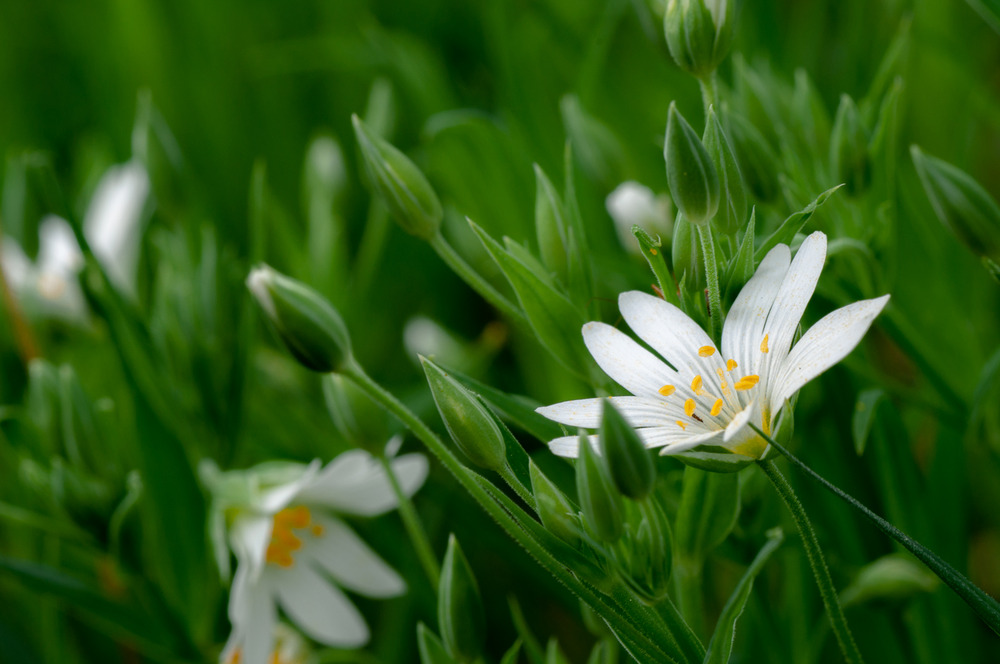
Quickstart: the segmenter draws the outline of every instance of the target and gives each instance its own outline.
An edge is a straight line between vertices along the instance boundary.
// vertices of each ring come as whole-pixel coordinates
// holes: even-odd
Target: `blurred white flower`
[[[296,631],[285,624],[278,622],[274,628],[274,643],[267,664],[306,664],[310,656],[310,649],[304,638]],[[225,649],[221,657],[224,664],[246,664],[241,650],[237,646]]]
[[[350,450],[321,468],[318,460],[307,466],[299,464],[269,465],[259,475],[261,488],[252,487],[240,509],[229,505],[227,512],[234,513],[229,530],[229,542],[238,561],[230,595],[229,614],[233,629],[222,659],[238,650],[241,664],[267,664],[274,647],[274,630],[279,605],[287,617],[308,636],[325,645],[350,648],[365,645],[370,635],[364,619],[340,588],[370,597],[383,598],[401,595],[405,590],[405,581],[374,552],[336,515],[375,516],[397,507],[397,500],[383,466],[371,455],[363,450]],[[409,454],[390,460],[405,495],[411,495],[421,486],[428,472],[427,458],[420,454]],[[245,488],[255,475],[253,470],[237,474]]]
[[[608,212],[612,218],[621,244],[631,253],[639,253],[639,248],[631,230],[633,225],[637,225],[653,236],[659,235],[668,243],[672,234],[672,207],[669,197],[664,194],[658,196],[649,188],[635,181],[625,181],[607,196],[605,204]]]
[[[707,334],[680,309],[655,296],[635,291],[623,293],[618,300],[622,316],[635,333],[676,370],[618,329],[600,322],[587,323],[583,329],[585,343],[602,370],[634,396],[608,397],[639,434],[648,448],[663,448],[661,454],[677,454],[708,443],[755,460],[766,451],[766,442],[747,425],[751,422],[770,435],[782,407],[802,386],[845,357],[856,346],[889,299],[888,295],[851,304],[824,316],[791,347],[799,322],[818,280],[826,256],[826,235],[816,231],[802,243],[793,261],[788,246],[779,243],[767,255],[735,301],[725,321],[720,352]],[[597,428],[600,422],[602,398],[565,402],[537,409],[540,414],[573,427]],[[578,453],[577,435],[551,440],[550,447],[557,455],[575,457]]]
[[[4,273],[10,287],[29,315],[45,318],[54,318],[72,322],[82,322],[86,317],[85,300],[76,275],[82,267],[84,260],[72,230],[66,221],[54,215],[50,215],[42,219],[39,228],[39,248],[37,260],[33,262],[27,257],[19,244],[11,238],[3,238],[2,259]]]

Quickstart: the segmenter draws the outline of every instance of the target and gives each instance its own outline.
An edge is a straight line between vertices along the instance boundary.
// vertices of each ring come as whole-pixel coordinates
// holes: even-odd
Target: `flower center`
[[[716,357],[717,349],[711,346],[701,346],[697,352],[698,356],[705,359],[706,371],[695,375],[691,382],[689,391],[683,390],[679,397],[683,399],[684,418],[676,421],[677,425],[684,430],[691,422],[706,423],[699,410],[707,417],[721,419],[714,423],[722,426],[747,405],[738,393],[751,391],[760,381],[760,376],[756,374],[739,375],[732,373],[740,367],[735,359],[728,359],[723,363],[720,357]],[[677,390],[676,386],[667,384],[657,391],[665,398],[674,395]],[[768,353],[767,335],[760,344],[761,353]]]
[[[308,533],[315,537],[320,537],[323,533],[322,526],[313,522],[309,509],[304,506],[296,506],[283,509],[274,515],[272,529],[271,538],[267,548],[266,557],[267,562],[286,568],[292,567],[294,563],[293,553],[301,548],[303,543],[301,537]]]

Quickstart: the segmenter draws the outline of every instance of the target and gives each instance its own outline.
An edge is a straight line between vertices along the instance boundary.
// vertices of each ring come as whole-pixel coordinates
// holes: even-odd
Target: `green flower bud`
[[[697,135],[672,102],[669,109],[664,150],[667,179],[673,201],[681,212],[693,225],[706,225],[715,215],[719,206],[720,188],[719,177],[711,158]]]
[[[427,358],[421,357],[421,361],[437,408],[452,439],[469,460],[478,466],[492,470],[498,470],[506,466],[505,442],[502,434],[492,415],[482,403],[479,398]]]
[[[636,500],[644,499],[654,487],[656,476],[652,455],[645,447],[635,431],[613,405],[611,401],[606,399],[603,403],[601,424],[599,432],[599,437],[603,459],[613,482],[621,494]]]
[[[579,520],[576,510],[565,495],[537,466],[533,461],[529,460],[529,470],[536,511],[544,527],[550,532],[561,540],[575,547],[581,542]]]
[[[679,67],[697,77],[703,78],[712,73],[727,54],[732,43],[735,7],[735,0],[668,0],[664,20],[666,39],[671,55]]]
[[[613,552],[616,565],[628,585],[641,597],[652,604],[667,596],[673,560],[673,548],[670,521],[655,499],[640,503],[626,503],[626,514],[625,533]]]
[[[372,132],[357,115],[352,115],[352,121],[363,158],[370,185],[402,228],[409,233],[427,241],[438,233],[443,215],[441,204],[432,187],[418,167],[398,149]]]
[[[480,654],[485,636],[485,621],[483,608],[478,587],[470,566],[461,549],[455,536],[451,534],[443,565],[438,591],[438,621],[442,639],[449,654],[460,662],[474,662]]]
[[[269,323],[288,350],[300,363],[310,370],[326,373],[338,370],[351,356],[350,340],[345,324],[337,311],[315,291],[303,284],[277,272],[266,264],[252,269],[247,279],[247,286],[265,314]]]
[[[706,150],[710,155],[719,175],[720,183],[720,209],[714,220],[715,225],[725,234],[733,236],[744,227],[747,220],[747,200],[745,183],[731,144],[712,107],[710,107],[706,123],[706,128],[703,141]]]
[[[868,151],[868,135],[855,102],[849,95],[843,94],[841,98],[831,135],[831,167],[836,181],[845,183],[848,194],[855,195],[863,193],[871,182],[871,166]]]
[[[914,144],[910,149],[913,161],[926,193],[939,220],[974,253],[987,258],[995,263],[1000,261],[1000,208],[994,198],[968,174],[948,163],[924,153]]]
[[[689,292],[696,292],[703,291],[707,285],[702,250],[697,232],[692,224],[682,215],[678,215],[674,225],[674,229],[671,247],[671,260],[675,277],[679,285],[684,278],[684,287]]]
[[[770,202],[774,200],[779,190],[778,174],[781,169],[779,157],[771,145],[760,131],[743,117],[735,113],[727,113],[726,117],[728,130],[734,152],[747,185],[756,198],[761,202]]]
[[[622,498],[613,485],[602,459],[593,448],[585,434],[579,437],[579,456],[576,466],[576,475],[577,487],[584,523],[588,529],[598,540],[613,543],[621,537],[623,531]]]

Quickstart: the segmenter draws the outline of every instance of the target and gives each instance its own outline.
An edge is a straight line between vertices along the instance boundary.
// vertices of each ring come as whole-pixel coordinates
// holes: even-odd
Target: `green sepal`
[[[647,496],[655,484],[656,474],[652,453],[646,448],[633,427],[629,424],[609,399],[604,399],[602,405],[602,414],[599,432],[599,438],[602,456],[614,484],[621,494],[635,500],[641,500]]]
[[[683,214],[678,214],[674,225],[671,249],[674,274],[678,277],[682,299],[685,292],[699,293],[705,290],[707,283],[703,254],[700,239],[696,229]]]
[[[581,541],[581,525],[577,510],[566,495],[542,472],[534,462],[530,461],[529,466],[532,494],[534,498],[535,510],[544,527],[554,535],[574,548],[578,547]]]
[[[621,537],[623,530],[623,504],[621,496],[613,485],[604,461],[590,443],[587,434],[580,434],[579,439],[579,455],[576,466],[576,482],[584,523],[590,533],[599,541],[613,543]]]
[[[751,210],[750,219],[736,253],[728,265],[725,276],[725,292],[728,300],[750,280],[756,268],[755,248],[756,205]]]

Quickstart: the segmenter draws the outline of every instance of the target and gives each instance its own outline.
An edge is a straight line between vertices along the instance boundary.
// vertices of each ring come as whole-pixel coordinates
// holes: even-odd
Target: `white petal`
[[[799,322],[808,302],[811,298],[823,267],[826,254],[826,235],[818,231],[805,238],[798,250],[781,284],[765,324],[765,331],[768,336],[769,353],[765,354],[757,352],[761,362],[757,372],[765,382],[769,382],[772,371],[781,366],[789,350]]]
[[[358,611],[342,592],[309,565],[296,564],[292,568],[275,573],[274,587],[283,609],[308,636],[328,646],[343,647],[358,647],[367,643],[369,636],[368,628]]]
[[[340,455],[335,459],[307,485],[296,498],[302,502],[322,505],[339,512],[364,516],[373,516],[397,507],[397,500],[383,468],[375,458],[361,450],[351,450]],[[428,461],[422,454],[412,453],[391,460],[392,467],[405,494],[412,495],[422,484],[428,474]]]
[[[747,373],[753,373],[751,359],[755,358],[764,335],[764,325],[790,263],[790,252],[787,245],[779,244],[769,251],[751,278],[739,293],[725,320],[722,339],[723,353],[726,359],[736,359],[739,364],[747,364]]]
[[[110,168],[98,184],[88,208],[84,223],[84,231],[95,255],[101,262],[113,283],[125,293],[134,294],[144,208],[150,187],[149,179],[144,168],[140,163],[133,161],[121,166]]]
[[[267,548],[270,540],[273,523],[271,516],[249,513],[245,513],[236,517],[230,530],[230,543],[240,563],[240,569],[245,568],[252,578],[256,579],[263,567]]]
[[[600,322],[589,322],[583,326],[583,337],[589,351],[603,371],[617,383],[634,395],[655,398],[660,396],[657,391],[666,384],[674,384],[677,380],[677,374],[661,360],[645,349],[627,335],[611,326]]]
[[[65,279],[75,277],[76,273],[83,267],[84,261],[83,256],[72,230],[67,221],[55,215],[48,215],[42,221],[39,228],[39,252],[37,262],[40,273],[54,275]]]
[[[256,505],[257,509],[267,513],[275,513],[286,507],[293,501],[297,499],[301,491],[312,482],[319,470],[321,464],[319,460],[315,459],[308,466],[304,467],[301,475],[286,483],[267,490],[261,493]]]
[[[824,317],[809,329],[794,347],[779,371],[772,392],[772,403],[781,404],[808,382],[845,357],[855,348],[869,328],[872,322],[889,300],[889,295],[857,302],[838,309]]]
[[[738,435],[748,428],[748,425],[755,410],[759,410],[758,406],[758,402],[755,401],[739,412],[730,422],[726,427],[723,439],[723,443],[729,443]],[[752,433],[757,434],[751,430]]]
[[[659,426],[673,422],[684,413],[681,406],[670,404],[662,400],[656,400],[643,397],[606,397],[563,402],[535,409],[538,413],[554,421],[570,426],[595,429],[599,428],[604,401],[610,401],[633,428]]]
[[[705,363],[706,358],[702,358],[697,354],[700,348],[706,346],[715,347],[714,343],[701,327],[679,309],[662,299],[639,291],[628,291],[619,295],[619,307],[624,318],[632,330],[644,341],[679,371],[683,374],[685,369],[693,369],[694,373],[703,373],[701,368]]]
[[[2,240],[2,248],[0,248],[0,259],[5,277],[13,290],[17,293],[33,279],[34,266],[21,247],[14,239],[6,236]]]
[[[343,587],[367,596],[380,598],[397,596],[405,592],[406,586],[402,578],[358,537],[348,526],[339,520],[318,515],[316,522],[323,527],[323,534],[308,541],[301,551],[325,570]]]
[[[247,582],[238,587],[235,580],[229,606],[233,632],[230,640],[235,641],[240,649],[241,664],[268,664],[274,644],[274,631],[277,621],[276,611],[270,588],[268,575],[263,575],[258,582]],[[236,577],[241,578],[239,569]]]
[[[692,447],[723,436],[723,430],[707,431],[692,423],[685,429],[675,424],[641,429],[636,431],[646,448],[651,449],[667,446],[671,448],[678,444],[685,444]],[[555,455],[569,458],[576,458],[579,453],[579,438],[575,436],[567,436],[555,439],[549,442],[549,448]],[[588,435],[587,439],[595,450],[599,450],[598,435]]]
[[[579,436],[565,436],[554,439],[548,443],[549,448],[552,453],[558,456],[566,458],[577,458],[579,454]],[[586,436],[596,451],[597,448],[597,436]]]

